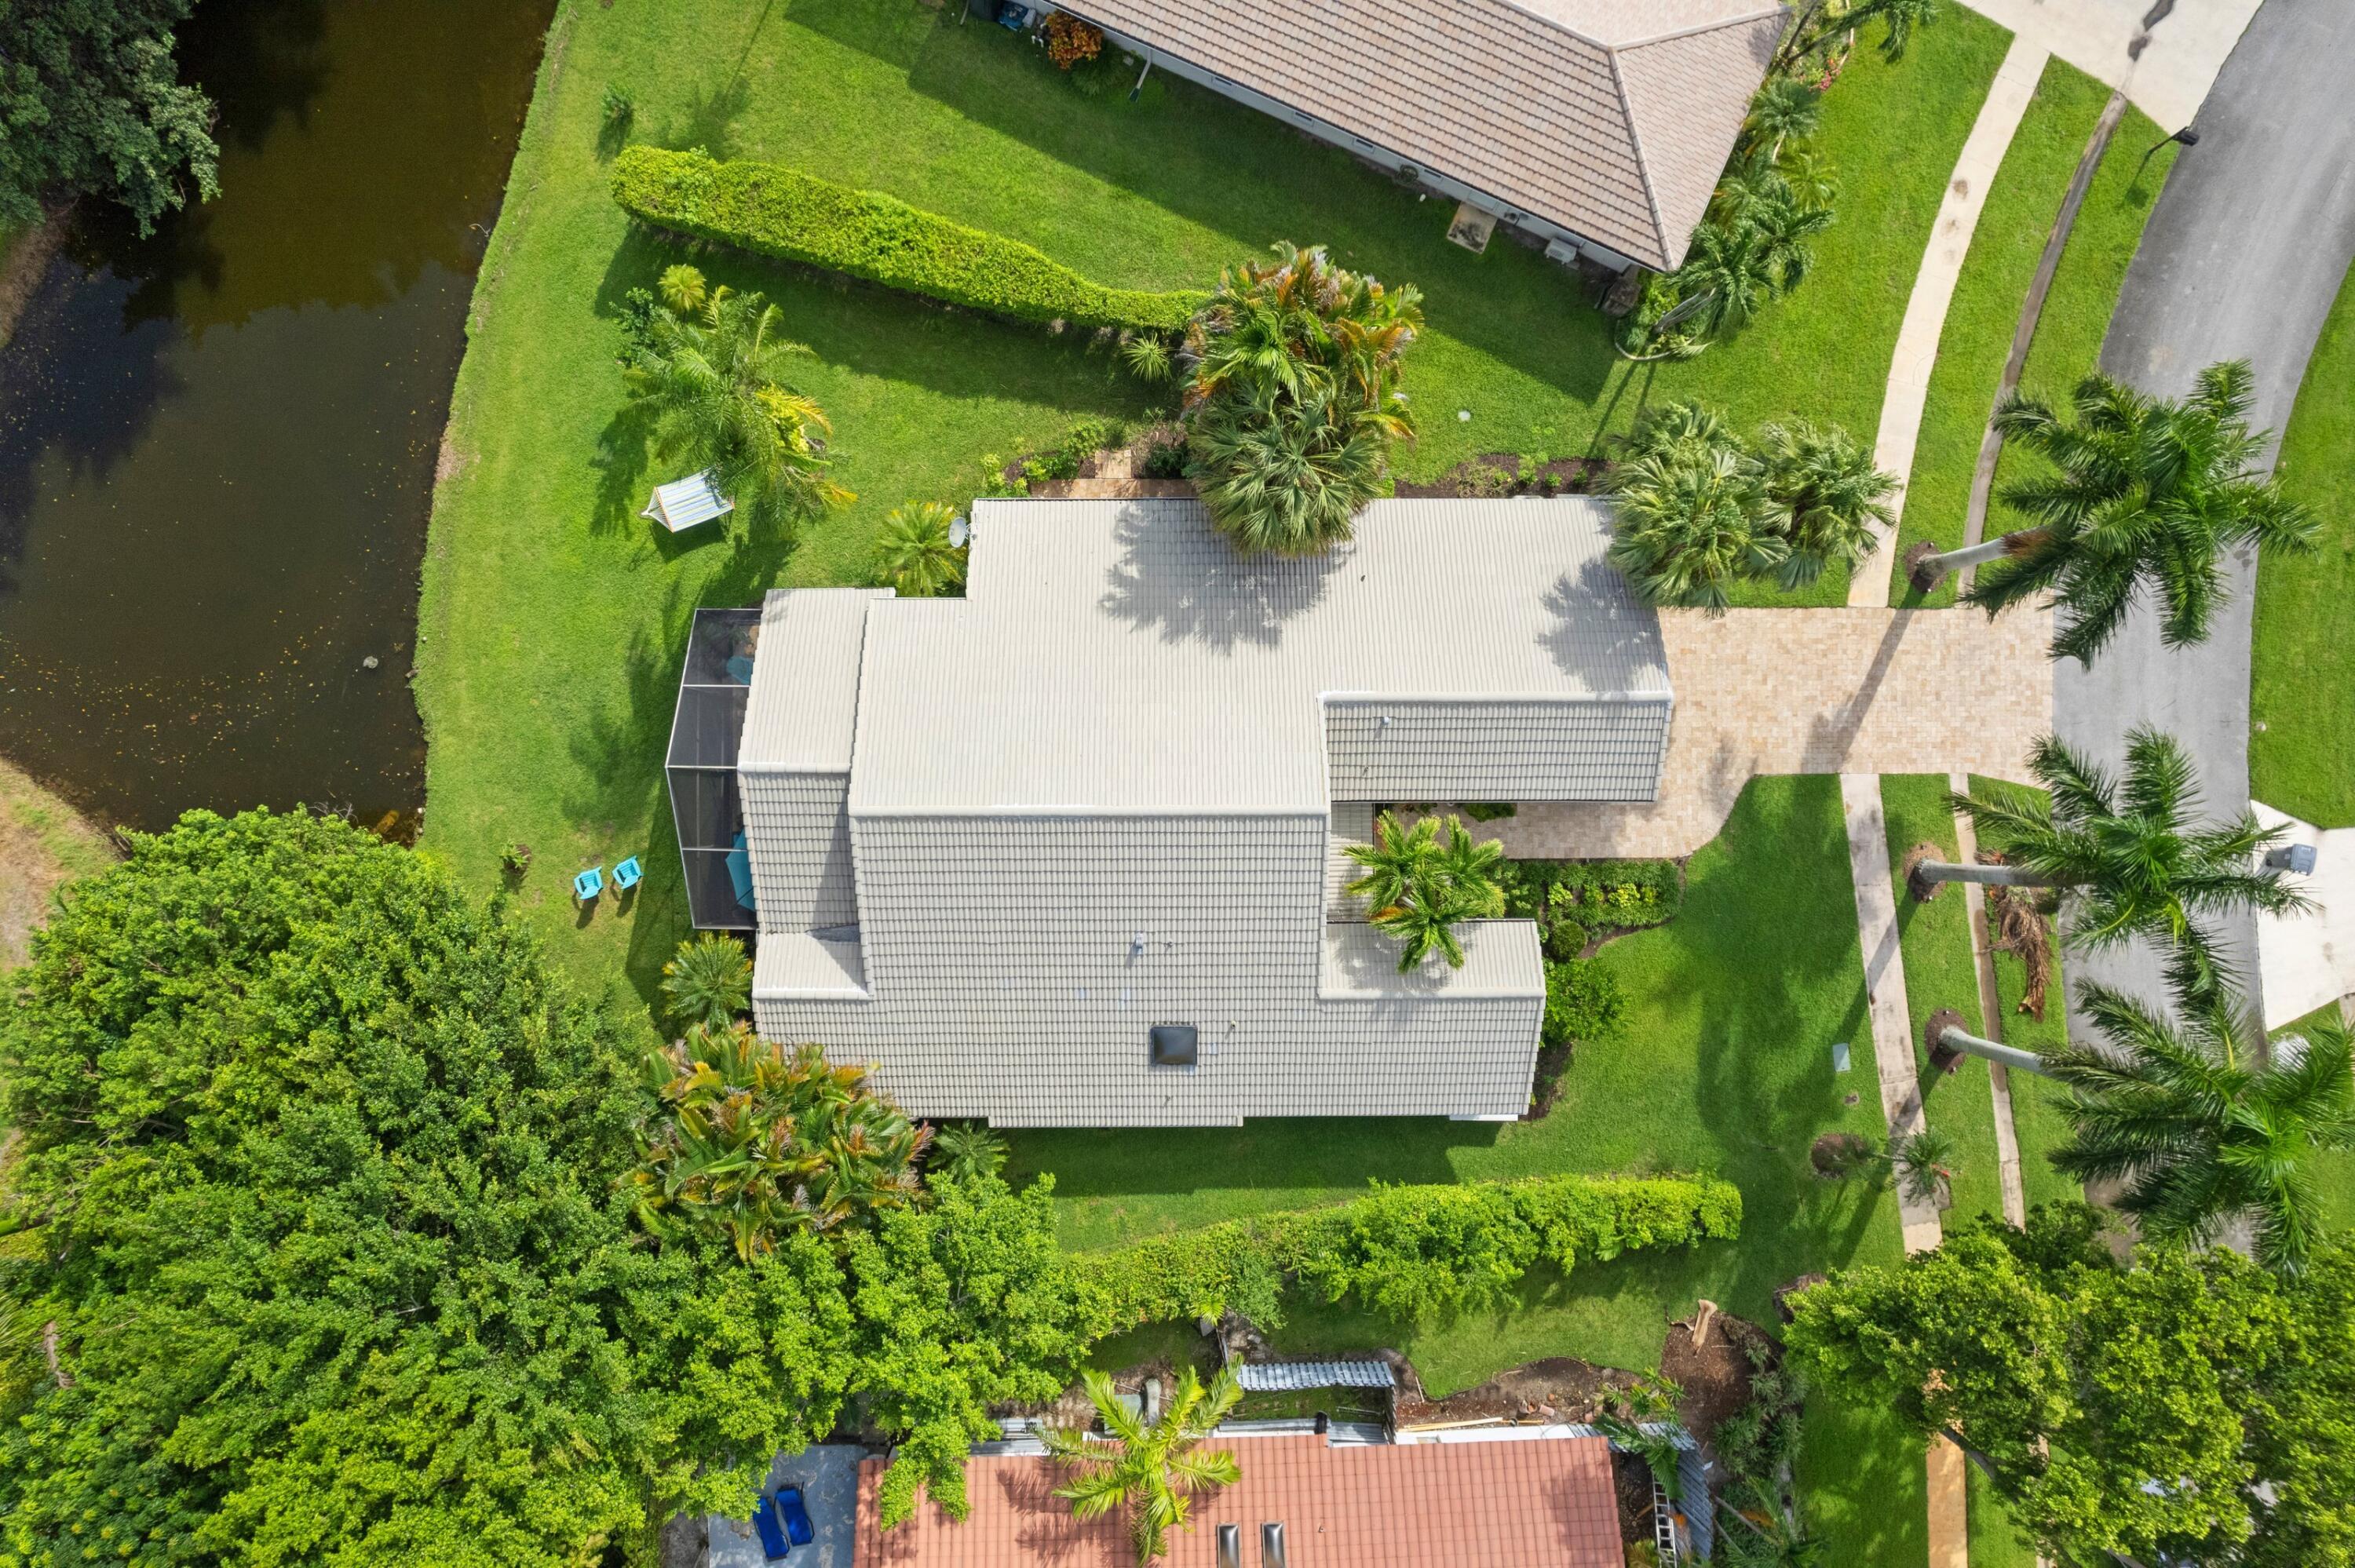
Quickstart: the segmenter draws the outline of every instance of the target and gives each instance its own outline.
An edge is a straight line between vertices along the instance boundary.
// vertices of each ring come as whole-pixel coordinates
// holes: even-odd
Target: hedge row
[[[656,227],[824,269],[995,314],[1037,323],[1061,321],[1082,326],[1178,333],[1210,296],[1198,291],[1153,292],[1103,288],[1028,246],[912,208],[890,196],[847,187],[780,165],[749,162],[719,163],[699,151],[674,152],[641,145],[625,149],[615,161],[613,187],[616,201],[635,218]]]
[[[1232,1310],[1264,1325],[1279,1321],[1281,1289],[1290,1282],[1335,1302],[1353,1293],[1360,1302],[1398,1317],[1429,1318],[1499,1301],[1541,1259],[1566,1272],[1583,1261],[1610,1259],[1625,1251],[1735,1238],[1741,1230],[1742,1199],[1733,1184],[1706,1177],[1601,1178],[1570,1175],[1510,1181],[1440,1185],[1382,1185],[1346,1204],[1221,1223],[1083,1256],[1107,1332]]]

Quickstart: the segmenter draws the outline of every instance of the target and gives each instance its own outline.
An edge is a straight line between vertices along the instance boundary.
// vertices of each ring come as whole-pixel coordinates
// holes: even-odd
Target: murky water
[[[143,239],[112,211],[93,212],[50,271],[0,361],[0,751],[107,822],[157,827],[191,806],[328,804],[368,822],[421,803],[424,740],[410,687],[419,577],[434,465],[475,271],[507,173],[553,0],[206,0],[182,38],[183,71],[218,102],[222,196]]]

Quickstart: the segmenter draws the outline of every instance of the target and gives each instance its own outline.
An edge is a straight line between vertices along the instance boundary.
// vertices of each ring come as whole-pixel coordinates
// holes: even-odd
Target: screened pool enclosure
[[[751,931],[756,927],[755,906],[736,770],[760,629],[759,609],[703,609],[695,614],[668,750],[667,777],[692,922],[698,927]]]

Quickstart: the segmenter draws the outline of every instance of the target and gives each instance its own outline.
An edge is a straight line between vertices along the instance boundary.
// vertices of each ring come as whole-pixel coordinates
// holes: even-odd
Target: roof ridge
[[[1497,4],[1516,11],[1579,41],[1608,54],[1614,47],[1602,39],[1582,32],[1560,17],[1546,15],[1520,0],[1494,0]]]
[[[1754,10],[1604,47],[1613,51],[1630,50],[1678,40],[1689,37],[1733,26],[1748,25],[1784,14],[1787,7],[1778,3],[1762,6]]]
[[[1665,259],[1672,251],[1660,201],[1645,149],[1642,132],[1621,67],[1618,48],[1605,48],[1604,52],[1610,69],[1614,94],[1619,104],[1630,143],[1636,172],[1642,185],[1651,218],[1652,238],[1659,254]]]

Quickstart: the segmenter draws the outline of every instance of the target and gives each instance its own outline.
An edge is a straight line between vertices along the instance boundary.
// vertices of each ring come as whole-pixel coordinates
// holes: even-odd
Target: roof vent
[[[1242,1568],[1239,1524],[1222,1523],[1216,1527],[1216,1568]]]
[[[1287,1568],[1284,1537],[1284,1527],[1282,1521],[1263,1522],[1261,1529],[1263,1568]]]

